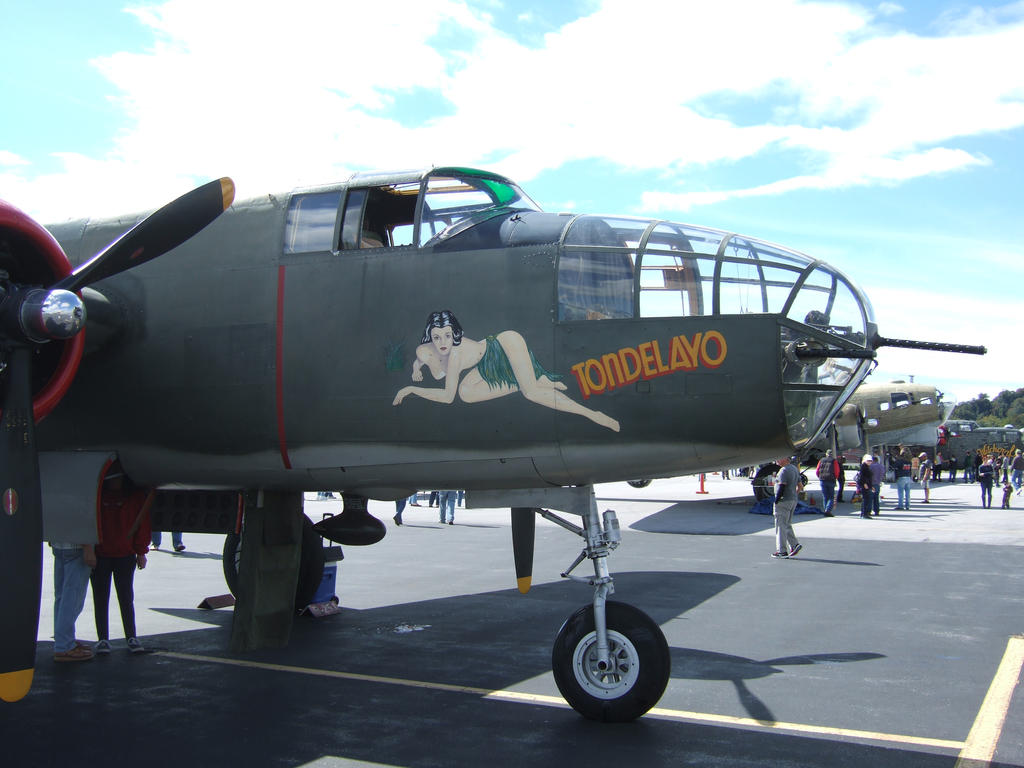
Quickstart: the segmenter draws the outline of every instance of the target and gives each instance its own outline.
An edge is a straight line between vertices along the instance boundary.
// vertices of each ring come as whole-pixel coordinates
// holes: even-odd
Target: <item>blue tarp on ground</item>
[[[753,505],[749,512],[754,514],[773,515],[773,499],[766,497]],[[798,501],[793,515],[806,514],[821,514],[821,510],[814,506]]]

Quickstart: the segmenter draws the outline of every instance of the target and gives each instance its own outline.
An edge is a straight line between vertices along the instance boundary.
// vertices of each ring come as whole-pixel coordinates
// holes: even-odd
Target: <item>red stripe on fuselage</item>
[[[278,271],[277,308],[276,319],[276,407],[278,430],[279,448],[283,464],[286,469],[291,469],[291,464],[288,452],[284,416],[283,389],[283,335],[285,284],[285,267],[280,265]]]

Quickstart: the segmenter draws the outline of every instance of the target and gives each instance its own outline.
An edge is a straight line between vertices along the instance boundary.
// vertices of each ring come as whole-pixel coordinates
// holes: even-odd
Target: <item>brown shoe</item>
[[[55,662],[73,662],[91,660],[93,657],[93,652],[87,647],[77,645],[68,651],[55,653],[53,657]]]

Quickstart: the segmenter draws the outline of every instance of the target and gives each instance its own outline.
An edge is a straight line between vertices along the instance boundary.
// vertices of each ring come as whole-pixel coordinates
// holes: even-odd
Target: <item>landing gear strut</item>
[[[599,516],[593,489],[587,488],[589,498],[581,498],[583,509],[571,510],[581,515],[583,526],[579,527],[544,509],[537,510],[541,516],[582,537],[585,543],[584,549],[562,576],[594,587],[593,604],[582,607],[565,622],[557,635],[552,652],[552,670],[558,688],[569,704],[585,717],[608,722],[631,721],[642,715],[657,703],[666,688],[671,671],[671,661],[667,642],[658,624],[640,610],[628,604],[607,600],[615,591],[607,562],[608,554],[619,546],[621,537],[615,512],[608,510]],[[592,560],[594,576],[573,576],[572,571],[586,559]]]
[[[301,560],[296,588],[295,603],[296,610],[300,610],[310,603],[321,583],[324,566],[324,558],[322,542],[308,517],[303,516],[302,525]],[[238,570],[241,552],[242,538],[239,534],[231,533],[226,536],[223,552],[222,564],[225,580],[231,594],[237,597],[238,591]]]

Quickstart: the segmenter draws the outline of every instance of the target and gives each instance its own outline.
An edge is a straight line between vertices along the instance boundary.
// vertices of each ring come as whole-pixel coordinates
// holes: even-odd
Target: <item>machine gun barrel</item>
[[[829,358],[874,359],[876,355],[875,351],[871,349],[827,349],[815,347],[795,347],[791,351],[794,356],[799,359],[822,359]]]
[[[893,339],[876,336],[873,343],[875,348],[885,346],[932,351],[961,353],[968,354],[983,355],[987,353],[987,348],[983,346],[909,340]]]

